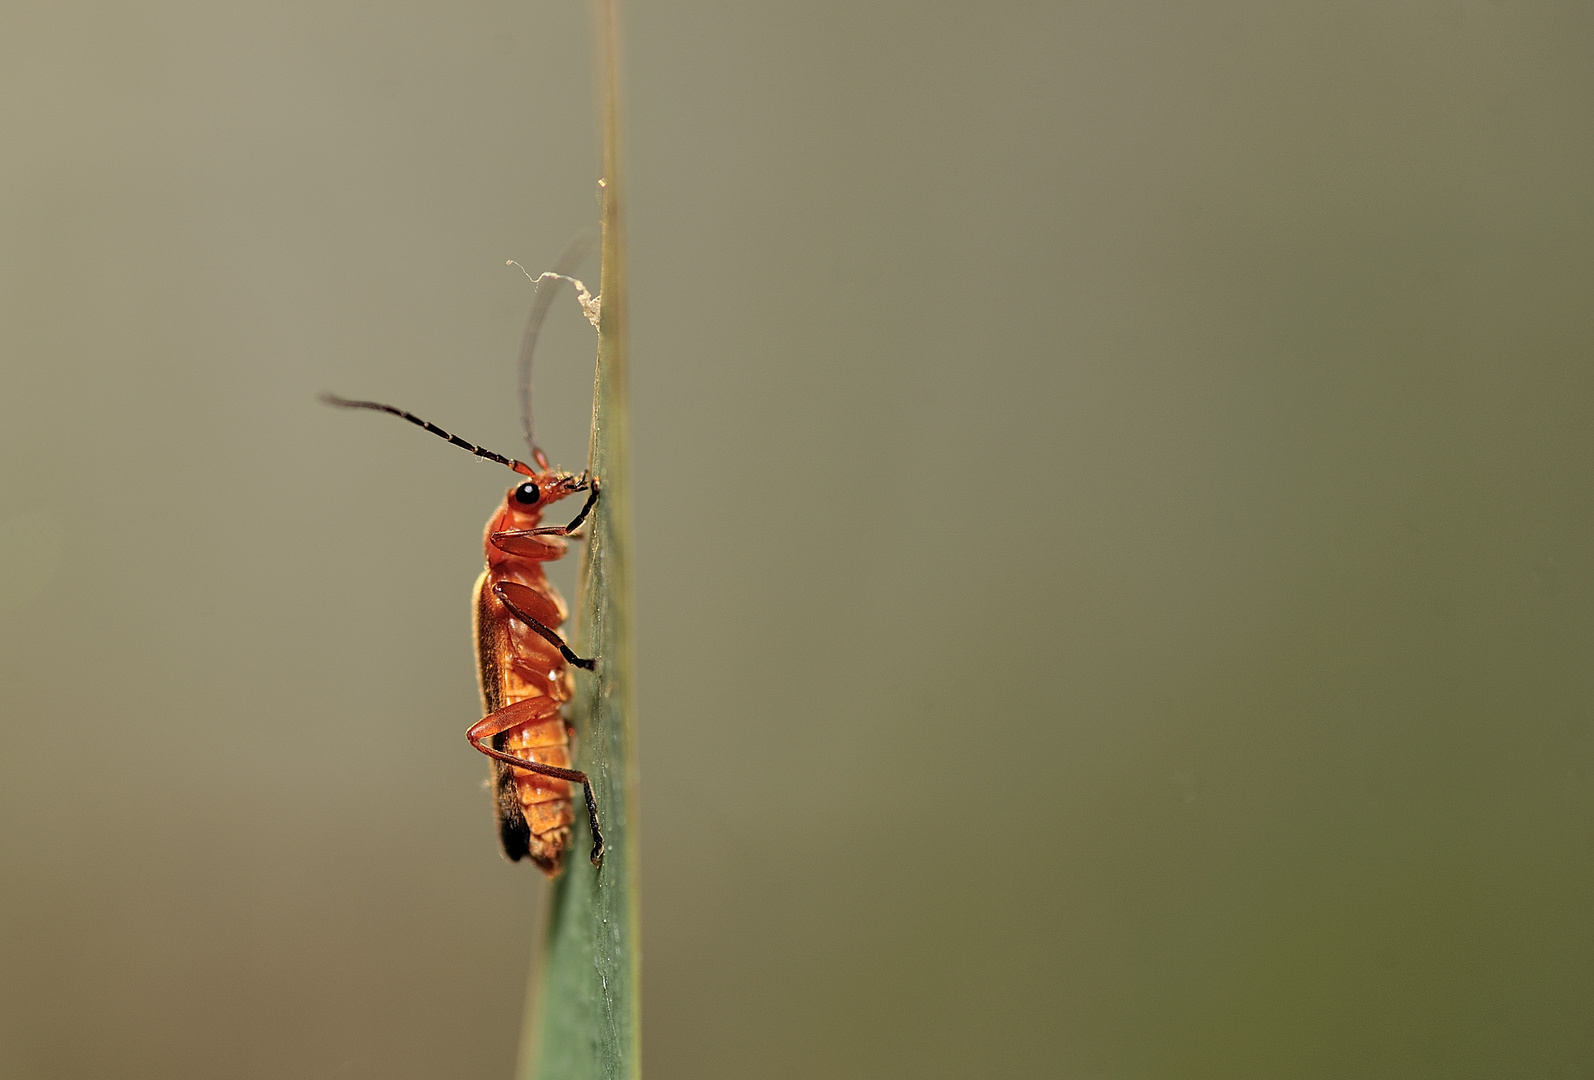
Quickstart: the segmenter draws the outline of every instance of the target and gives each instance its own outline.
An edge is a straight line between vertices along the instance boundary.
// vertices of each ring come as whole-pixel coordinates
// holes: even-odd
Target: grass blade
[[[567,868],[554,887],[540,983],[534,971],[520,1069],[521,1080],[633,1080],[640,1075],[638,848],[634,717],[630,558],[631,544],[626,302],[618,116],[617,0],[594,0],[603,139],[604,191],[601,233],[601,306],[590,452],[591,469],[602,481],[602,496],[588,528],[576,608],[583,651],[600,659],[594,675],[579,680],[573,715],[579,734],[578,765],[592,776],[608,850],[602,868],[596,872],[583,857],[591,843],[580,813]]]

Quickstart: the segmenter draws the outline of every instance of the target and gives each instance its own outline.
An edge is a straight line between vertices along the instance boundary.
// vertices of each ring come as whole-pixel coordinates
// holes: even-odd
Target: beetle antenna
[[[345,399],[328,393],[320,394],[320,400],[326,404],[342,408],[365,409],[387,413],[401,418],[426,430],[431,433],[467,450],[476,456],[502,464],[523,475],[535,477],[536,473],[531,466],[470,443],[409,412],[390,405],[375,402]]]
[[[544,469],[548,468],[547,458],[535,440],[532,416],[532,359],[542,324],[561,286],[568,281],[574,281],[572,276],[591,249],[594,239],[584,233],[575,239],[555,263],[553,271],[534,279],[535,288],[532,305],[523,334],[519,362],[519,381],[523,430],[527,444],[535,461]]]

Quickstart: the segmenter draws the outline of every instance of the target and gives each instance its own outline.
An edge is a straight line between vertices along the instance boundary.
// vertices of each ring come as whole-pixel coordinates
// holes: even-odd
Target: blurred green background
[[[1594,559],[1594,7],[1571,2],[748,4],[631,2],[626,12],[643,820],[645,1070],[652,1077],[1583,1077],[1594,1073]],[[467,604],[485,519],[511,477],[393,421],[318,406],[320,390],[395,402],[501,451],[518,452],[513,360],[531,287],[504,259],[544,268],[597,212],[588,15],[580,4],[163,3],[16,3],[0,13],[0,1077],[507,1077],[543,883],[497,856],[480,758],[461,734],[478,717]],[[584,459],[594,339],[572,303],[556,310],[540,355],[538,426],[556,460]]]

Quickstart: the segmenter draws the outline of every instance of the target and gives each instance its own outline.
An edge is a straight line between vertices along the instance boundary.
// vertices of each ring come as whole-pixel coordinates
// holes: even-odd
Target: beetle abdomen
[[[485,571],[476,582],[474,607],[481,693],[485,713],[539,697],[548,705],[535,718],[493,736],[492,746],[518,758],[564,768],[570,768],[569,733],[558,706],[571,696],[569,672],[561,655],[540,637],[527,636],[492,591],[495,575]],[[495,759],[491,770],[494,802],[504,854],[513,861],[529,857],[550,875],[558,873],[569,844],[573,810],[570,782],[517,769]],[[551,594],[552,605],[563,610],[563,603],[545,579],[536,584]]]

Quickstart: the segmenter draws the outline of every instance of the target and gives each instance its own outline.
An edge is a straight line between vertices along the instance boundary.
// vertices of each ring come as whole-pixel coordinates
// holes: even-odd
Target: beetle
[[[531,357],[541,324],[559,286],[571,282],[589,319],[596,325],[596,300],[569,273],[585,250],[579,242],[548,272],[537,278],[532,308],[523,337],[520,363],[523,428],[534,464],[526,464],[471,443],[407,411],[384,403],[322,395],[323,402],[341,408],[373,410],[397,416],[479,456],[506,466],[525,478],[509,490],[487,523],[483,542],[486,566],[472,590],[472,619],[484,716],[466,731],[470,744],[491,759],[490,785],[503,853],[512,861],[528,858],[552,878],[561,872],[574,818],[570,784],[581,783],[593,841],[590,862],[601,867],[604,845],[590,776],[570,766],[570,743],[574,730],[560,709],[575,693],[572,667],[593,670],[597,660],[578,656],[558,632],[569,610],[542,565],[561,557],[599,500],[601,484],[588,470],[577,474],[552,467],[533,436],[530,399]],[[583,492],[588,494],[578,513],[566,525],[544,526],[541,515],[554,503]]]

